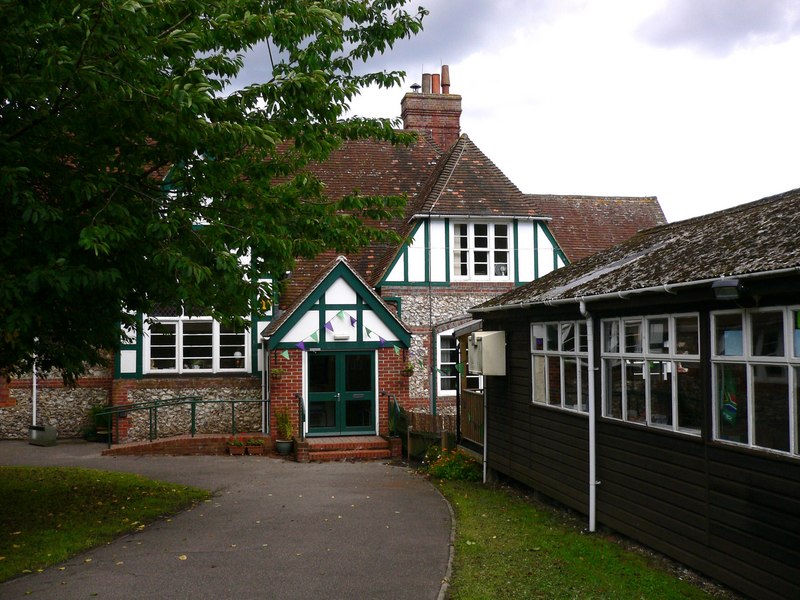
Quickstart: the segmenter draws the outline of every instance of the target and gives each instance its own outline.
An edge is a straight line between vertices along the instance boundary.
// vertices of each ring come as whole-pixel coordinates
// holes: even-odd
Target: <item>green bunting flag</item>
[[[290,356],[288,350],[284,350],[281,354],[280,356],[285,359],[288,360],[289,360]]]
[[[393,347],[395,355],[399,355],[400,353],[400,348],[396,345],[393,346]]]
[[[456,370],[461,374],[463,374],[465,371],[465,364],[463,363],[457,363],[455,366]]]
[[[310,337],[315,342],[319,342],[319,333],[320,332],[316,331],[312,333]]]

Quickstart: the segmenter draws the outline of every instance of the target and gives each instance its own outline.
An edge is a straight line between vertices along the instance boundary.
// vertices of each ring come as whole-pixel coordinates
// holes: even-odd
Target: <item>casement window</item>
[[[566,322],[535,323],[531,325],[533,389],[533,402],[575,411],[588,412],[589,388],[587,325],[585,321],[564,321]]]
[[[505,281],[510,279],[510,228],[509,224],[491,223],[468,223],[454,223],[452,241],[453,255],[452,266],[454,279],[500,280]]]
[[[602,401],[604,417],[680,432],[699,435],[702,421],[701,373],[699,359],[699,322],[696,314],[610,319],[601,321]]]
[[[724,311],[712,313],[712,383],[714,395],[714,438],[718,440],[794,454],[800,454],[798,438],[800,425],[799,407],[800,379],[800,308],[782,307],[771,309]]]
[[[159,316],[156,321],[146,325],[144,342],[145,372],[154,373],[196,373],[241,372],[246,371],[248,350],[246,330],[223,325],[209,317]]]
[[[438,336],[438,366],[437,364],[438,392],[438,396],[454,396],[457,390],[459,374],[458,370],[456,366],[459,362],[459,357],[457,345],[457,340],[452,334],[452,330],[444,332]],[[474,375],[468,373],[466,378],[467,382],[467,389],[476,390],[482,388],[482,376]]]

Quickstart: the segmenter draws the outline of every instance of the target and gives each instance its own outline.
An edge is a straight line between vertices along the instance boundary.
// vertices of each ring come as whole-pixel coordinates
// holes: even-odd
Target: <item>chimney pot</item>
[[[437,73],[433,74],[432,75],[432,94],[436,94],[436,95],[440,94],[440,75]]]
[[[431,94],[431,73],[424,73],[422,77],[422,94]]]
[[[442,94],[449,94],[450,82],[449,65],[442,65],[441,70],[441,80]]]

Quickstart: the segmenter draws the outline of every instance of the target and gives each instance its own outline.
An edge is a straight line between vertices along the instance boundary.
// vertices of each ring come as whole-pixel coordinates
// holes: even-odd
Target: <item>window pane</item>
[[[678,394],[677,402],[678,406],[678,428],[683,429],[697,431],[701,430],[702,418],[701,373],[699,363],[680,362],[676,363]]]
[[[547,356],[548,380],[548,404],[557,406],[561,406],[561,361],[559,357],[557,357]]]
[[[717,364],[715,369],[716,375],[716,405],[719,428],[719,439],[744,443],[748,443],[747,387],[746,372],[746,364]]]
[[[466,224],[458,224],[454,226],[453,255],[454,274],[458,276],[468,276],[468,230]]]
[[[153,323],[150,327],[150,366],[151,370],[173,370],[177,368],[177,346],[176,323]]]
[[[696,316],[675,317],[676,340],[677,342],[674,352],[677,354],[686,354],[699,355],[699,345],[698,336],[699,332],[698,319]]]
[[[641,337],[642,326],[640,321],[624,321],[625,341],[625,353],[642,353],[642,335]]]
[[[650,396],[651,400],[650,409],[650,417],[652,425],[661,426],[667,426],[671,427],[673,423],[672,396],[672,363],[667,361],[650,361],[648,365],[650,384]]]
[[[540,323],[532,325],[532,345],[534,351],[540,351],[544,350],[544,341],[546,333],[545,325]]]
[[[614,353],[619,352],[619,325],[618,321],[605,321],[602,323],[603,331],[603,352]]]
[[[792,311],[792,320],[793,325],[792,327],[793,335],[794,357],[800,357],[800,311]]]
[[[243,369],[245,366],[244,358],[245,352],[245,334],[244,330],[220,325],[220,347],[219,352],[221,369]]]
[[[508,249],[508,225],[503,225],[498,224],[494,226],[494,245],[496,249]]]
[[[646,415],[645,406],[645,395],[644,362],[640,360],[625,360],[625,376],[626,380],[625,384],[627,405],[627,413],[626,420],[636,422],[645,422]]]
[[[321,355],[317,353],[308,353],[309,387],[309,392],[313,393],[322,392],[334,392],[336,388],[336,371],[335,356],[331,355]]]
[[[488,259],[489,253],[485,251],[476,251],[474,254],[474,274],[477,276],[484,276],[488,275]]]
[[[578,402],[578,384],[577,357],[566,357],[563,359],[564,375],[564,407],[572,409],[577,408]]]
[[[668,318],[660,318],[658,319],[648,319],[648,351],[651,353],[665,353],[669,351]]]
[[[717,355],[724,356],[743,356],[742,323],[742,316],[739,312],[735,314],[730,314],[716,315],[714,319],[715,327],[715,350]]]
[[[754,365],[753,383],[755,434],[754,445],[785,451],[789,451],[789,400],[788,367],[775,365]]]
[[[551,351],[558,351],[558,324],[546,324],[546,350]]]
[[[533,401],[536,402],[546,403],[547,399],[546,394],[546,381],[545,377],[546,371],[546,358],[543,356],[533,356]]]
[[[588,361],[583,358],[579,358],[579,363],[581,379],[581,383],[580,387],[581,393],[579,410],[586,412],[588,412],[589,390],[589,380]]]
[[[563,323],[560,325],[561,331],[561,351],[574,352],[575,350],[575,330],[574,323]]]
[[[488,248],[488,224],[474,224],[474,248]]]
[[[582,321],[578,323],[579,343],[578,352],[588,352],[588,343],[587,326],[586,322]]]
[[[212,361],[213,355],[213,323],[210,321],[184,321],[182,324],[183,333],[182,337],[183,355],[183,369],[203,369],[207,370],[212,369],[213,365]]]
[[[795,441],[795,448],[792,450],[796,453],[800,453],[800,438],[800,426],[800,367],[794,367],[794,376],[795,386],[794,393],[795,419],[794,428],[796,440]]]
[[[508,276],[508,253],[504,251],[500,252],[496,251],[494,253],[494,276]]]
[[[457,380],[458,374],[455,366],[457,362],[458,356],[455,337],[451,336],[442,336],[440,339],[439,364],[440,370],[439,377],[441,391],[455,391],[457,388]]]
[[[367,391],[372,389],[372,357],[368,355],[345,355],[345,391],[350,392]]]
[[[622,371],[621,360],[617,359],[604,359],[603,363],[605,383],[604,404],[604,415],[610,417],[622,419]]]
[[[754,356],[785,356],[784,344],[783,312],[775,312],[751,313],[751,334],[752,346],[751,351]]]

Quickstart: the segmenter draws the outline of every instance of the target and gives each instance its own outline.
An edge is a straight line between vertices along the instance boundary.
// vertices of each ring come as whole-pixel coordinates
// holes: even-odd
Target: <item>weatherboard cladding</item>
[[[739,276],[800,267],[800,189],[725,210],[688,220],[657,227],[641,232],[617,246],[574,263],[480,305],[473,310],[478,313],[515,306],[587,298],[594,296],[709,280],[726,276]]]

